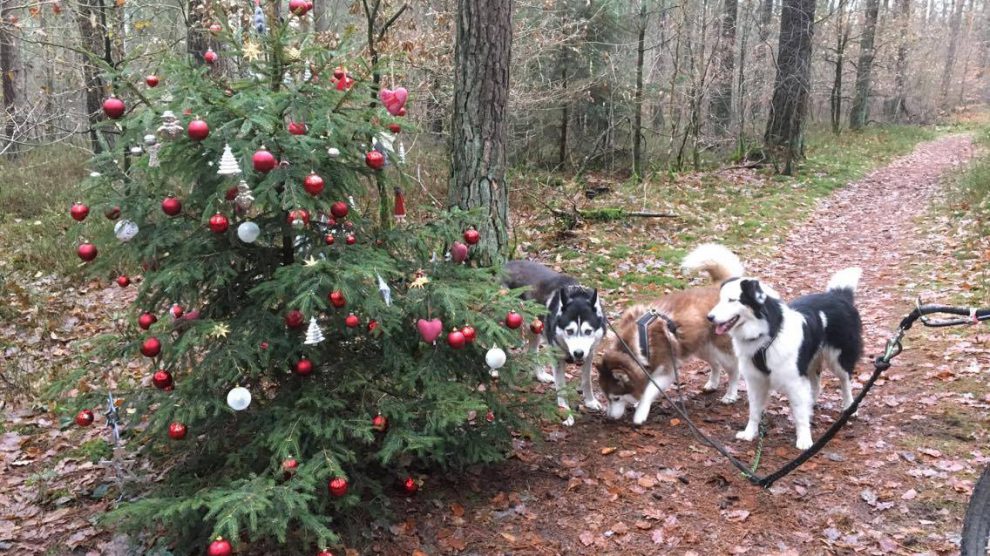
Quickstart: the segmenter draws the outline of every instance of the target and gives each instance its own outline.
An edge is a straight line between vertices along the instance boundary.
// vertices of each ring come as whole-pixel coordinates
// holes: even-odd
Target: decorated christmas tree
[[[106,357],[60,383],[80,426],[116,425],[121,445],[113,465],[129,469],[111,523],[137,533],[136,541],[180,553],[311,554],[343,544],[342,533],[386,513],[389,497],[415,494],[436,470],[500,460],[508,453],[512,433],[527,429],[527,417],[545,412],[547,400],[523,389],[534,360],[508,349],[520,345],[524,328],[510,330],[504,317],[513,310],[535,319],[540,310],[500,287],[499,269],[473,264],[470,243],[478,241],[471,212],[409,212],[409,218],[394,222],[392,190],[405,185],[399,154],[408,94],[394,82],[374,87],[373,68],[332,40],[307,31],[307,3],[293,0],[284,23],[272,22],[260,8],[215,13],[210,28],[218,47],[203,54],[203,65],[184,59],[163,62],[151,78],[120,70],[111,76],[115,96],[107,98],[102,135],[115,137],[115,148],[93,160],[86,201],[72,207],[77,253],[95,276],[118,274],[118,285],[129,287],[128,270],[144,274],[120,332],[95,343]],[[142,373],[124,376],[106,372],[108,361],[141,359]],[[407,216],[402,196],[397,216]]]

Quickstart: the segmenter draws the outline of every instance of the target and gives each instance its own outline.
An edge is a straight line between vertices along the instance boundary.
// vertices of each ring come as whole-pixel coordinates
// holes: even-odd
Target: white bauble
[[[121,220],[114,225],[114,232],[117,239],[123,242],[131,241],[139,232],[139,227],[134,221],[126,220]]]
[[[227,396],[227,404],[236,411],[241,411],[245,409],[250,405],[252,398],[250,391],[243,387],[238,386],[230,390]]]
[[[499,369],[505,365],[506,361],[506,354],[502,349],[497,346],[493,347],[487,352],[485,357],[487,365],[493,370]]]
[[[329,157],[334,158],[338,158],[341,154],[340,150],[334,147],[330,147],[332,148],[328,148],[327,153]]]
[[[255,223],[250,221],[246,221],[239,225],[237,229],[237,234],[240,240],[246,243],[252,243],[256,241],[260,235],[261,231],[259,226]]]

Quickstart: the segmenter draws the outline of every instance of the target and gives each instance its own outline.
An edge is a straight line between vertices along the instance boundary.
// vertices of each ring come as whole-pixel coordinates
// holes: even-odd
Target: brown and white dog
[[[644,423],[657,396],[674,381],[674,364],[695,357],[706,361],[712,367],[704,392],[715,391],[718,387],[722,369],[728,372],[728,388],[721,401],[728,404],[737,401],[739,370],[731,341],[724,335],[716,335],[707,315],[719,301],[720,284],[727,279],[744,275],[743,266],[737,256],[723,246],[715,244],[702,244],[687,255],[682,263],[682,269],[693,272],[704,271],[710,276],[713,285],[693,288],[668,294],[650,304],[634,306],[626,310],[615,326],[618,337],[611,336],[597,367],[600,385],[608,400],[607,415],[613,419],[620,419],[628,406],[638,404],[632,422],[637,425]],[[643,368],[650,371],[653,381],[645,375]]]

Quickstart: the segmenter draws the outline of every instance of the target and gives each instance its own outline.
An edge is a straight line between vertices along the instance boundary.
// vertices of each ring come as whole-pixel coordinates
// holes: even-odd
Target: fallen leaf
[[[600,453],[604,456],[610,455],[610,454],[614,453],[617,449],[616,447],[606,447],[601,449]]]
[[[578,537],[581,543],[585,546],[591,545],[594,541],[594,535],[588,531],[584,531]]]

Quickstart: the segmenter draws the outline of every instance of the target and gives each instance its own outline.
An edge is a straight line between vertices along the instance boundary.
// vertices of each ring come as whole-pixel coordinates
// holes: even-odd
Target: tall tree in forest
[[[113,66],[112,49],[109,33],[106,0],[90,0],[78,3],[76,14],[80,37],[80,47],[89,55],[82,60],[82,69],[85,88],[86,112],[89,122],[89,133],[92,150],[97,153],[101,152],[102,146],[94,126],[102,119],[102,104],[105,93],[105,84],[99,67],[91,57],[101,59],[109,66]]]
[[[720,31],[717,37],[717,59],[714,78],[714,89],[712,93],[710,109],[716,134],[721,137],[727,135],[731,124],[732,108],[733,76],[737,12],[737,6],[738,0],[724,0],[720,21]]]
[[[839,0],[835,16],[836,25],[834,54],[836,59],[830,61],[834,64],[833,83],[830,93],[830,111],[832,132],[838,134],[841,130],[841,124],[843,93],[843,79],[845,67],[845,51],[849,41],[850,25],[846,17],[846,0]]]
[[[14,48],[13,29],[11,25],[5,24],[9,19],[12,0],[0,0],[0,68],[1,76],[4,116],[4,134],[7,144],[0,146],[4,154],[12,157],[18,155],[17,142],[15,137],[16,129],[16,90],[14,84],[15,71],[14,67],[15,55]]]
[[[855,87],[855,93],[849,119],[851,129],[858,130],[865,126],[868,118],[868,103],[871,84],[871,78],[873,63],[875,55],[874,46],[879,4],[879,0],[866,0],[863,29],[860,39],[860,51],[857,68]]]
[[[908,49],[909,33],[911,22],[911,0],[897,0],[897,10],[896,23],[898,30],[898,43],[895,67],[895,94],[889,116],[899,121],[902,115],[908,115],[906,104],[906,93],[905,89],[908,59]]]
[[[505,148],[505,121],[509,90],[510,57],[512,36],[512,0],[487,0],[483,2],[459,0],[456,27],[454,99],[451,139],[452,170],[448,191],[449,206],[464,209],[486,207],[487,217],[479,220],[480,243],[476,246],[481,262],[488,262],[502,257],[508,245],[508,198],[505,180],[506,153]]]
[[[636,81],[634,99],[633,148],[633,170],[636,177],[641,180],[643,176],[642,157],[643,127],[642,123],[643,109],[643,91],[645,47],[645,38],[648,20],[646,0],[640,0],[637,44]]]
[[[210,45],[210,41],[208,33],[207,8],[205,0],[189,0],[187,4],[186,25],[186,42],[187,52],[199,63],[204,63],[203,57]]]
[[[803,156],[803,127],[810,89],[810,78],[812,45],[816,0],[784,0],[782,4],[777,70],[770,110],[764,140],[769,150],[783,153],[784,161],[783,174],[792,174],[794,160]]]
[[[949,43],[942,77],[941,90],[942,100],[943,104],[947,102],[949,97],[949,89],[952,82],[952,76],[958,48],[963,9],[965,5],[965,0],[955,0],[954,8],[950,22],[949,35],[948,39]],[[944,4],[948,4],[948,0],[945,0]]]

